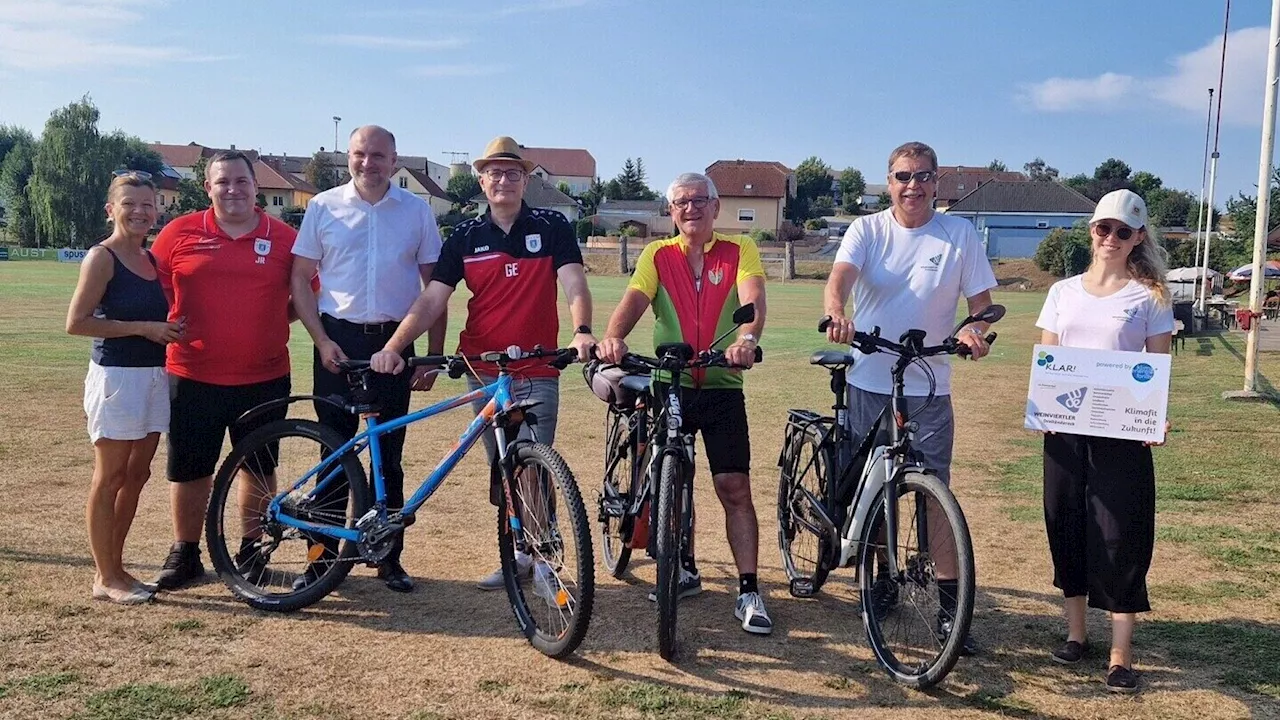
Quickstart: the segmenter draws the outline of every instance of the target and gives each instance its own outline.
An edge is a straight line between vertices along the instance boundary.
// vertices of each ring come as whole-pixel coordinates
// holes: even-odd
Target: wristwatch
[[[592,334],[592,330],[590,326],[585,324],[583,325],[579,325],[575,330],[575,334]]]
[[[745,333],[739,337],[739,342],[749,342],[754,345],[758,345],[759,343],[758,338],[754,334],[750,333]]]
[[[982,337],[984,332],[976,326],[971,326],[966,327],[966,331],[977,336]]]

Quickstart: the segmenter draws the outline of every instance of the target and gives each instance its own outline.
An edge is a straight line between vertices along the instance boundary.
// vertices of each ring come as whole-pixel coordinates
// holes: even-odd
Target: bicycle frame
[[[304,495],[308,500],[317,497],[342,474],[338,459],[349,453],[358,454],[369,448],[375,504],[368,512],[381,521],[387,521],[386,493],[381,464],[379,437],[417,422],[483,398],[487,402],[452,447],[406,502],[401,512],[402,516],[414,514],[438,488],[445,478],[488,429],[492,428],[495,435],[499,463],[507,458],[506,427],[494,421],[500,414],[513,408],[512,377],[503,369],[494,382],[458,396],[440,402],[385,423],[378,423],[377,413],[362,413],[367,428],[333,451],[286,490],[277,494],[268,505],[267,516],[272,521],[310,533],[358,542],[364,532],[358,528],[339,528],[307,522],[282,512],[281,507],[285,500],[313,478],[321,477],[314,487]],[[519,514],[513,513],[510,518],[513,531],[520,531]]]

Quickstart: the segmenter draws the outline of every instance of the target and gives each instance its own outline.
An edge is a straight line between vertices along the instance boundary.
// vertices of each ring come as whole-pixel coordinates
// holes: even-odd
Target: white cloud
[[[1047,112],[1097,111],[1118,110],[1121,106],[1116,101],[1124,99],[1173,107],[1202,118],[1207,110],[1207,89],[1214,88],[1216,94],[1223,40],[1218,36],[1197,49],[1177,56],[1170,61],[1171,71],[1165,75],[1144,78],[1112,72],[1092,78],[1052,78],[1023,87],[1022,98],[1035,109]],[[1222,120],[1225,124],[1260,125],[1267,61],[1268,27],[1241,28],[1228,34],[1223,90]]]
[[[509,69],[507,66],[499,65],[459,64],[435,64],[433,65],[423,65],[410,68],[408,73],[420,77],[474,77],[498,74]]]
[[[455,37],[435,39],[420,39],[373,35],[341,34],[339,35],[325,35],[314,37],[316,41],[324,44],[369,49],[414,50],[444,50],[462,48],[471,42],[467,39]]]
[[[429,7],[413,10],[371,10],[364,13],[367,17],[393,17],[402,19],[408,16],[427,17],[460,21],[483,22],[519,15],[538,13],[547,13],[584,7],[599,0],[529,0],[496,7],[490,7],[483,4],[474,4],[464,10],[457,10]]]
[[[44,0],[37,2],[14,0],[0,0],[0,69],[38,70],[96,66],[145,66],[165,62],[206,62],[220,60],[224,57],[197,54],[183,47],[125,42],[121,36],[128,27],[146,20],[143,11],[158,4],[155,0]]]

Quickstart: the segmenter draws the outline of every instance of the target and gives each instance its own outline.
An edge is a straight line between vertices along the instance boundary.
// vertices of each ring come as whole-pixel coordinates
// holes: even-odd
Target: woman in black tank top
[[[97,570],[92,597],[128,605],[150,601],[155,590],[139,582],[122,567],[122,549],[162,431],[168,431],[167,377],[164,373],[165,345],[181,337],[183,323],[168,321],[168,305],[152,255],[142,246],[156,219],[156,189],[145,174],[124,173],[111,182],[106,210],[114,225],[111,236],[89,251],[82,263],[78,283],[67,314],[67,333],[94,337],[89,374],[86,379],[85,408],[95,452],[95,465],[86,513],[91,547]]]

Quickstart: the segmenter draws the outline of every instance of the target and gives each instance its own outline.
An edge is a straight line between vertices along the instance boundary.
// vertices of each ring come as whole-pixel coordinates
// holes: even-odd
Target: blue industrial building
[[[1015,182],[992,180],[982,184],[947,208],[947,214],[963,217],[973,222],[986,244],[988,258],[1028,258],[1034,255],[1039,244],[1054,228],[1069,228],[1078,220],[1088,220],[1097,204],[1078,192],[1055,181],[1037,181]]]

